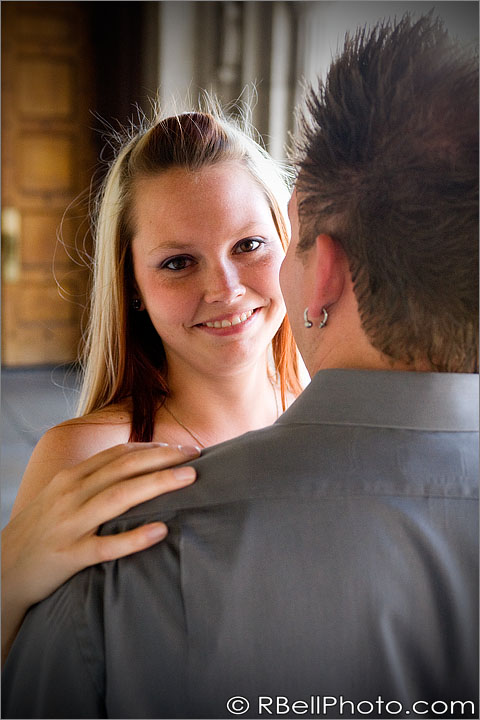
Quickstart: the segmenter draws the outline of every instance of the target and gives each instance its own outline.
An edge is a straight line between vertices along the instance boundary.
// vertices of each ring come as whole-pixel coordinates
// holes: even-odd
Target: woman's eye
[[[235,253],[246,253],[251,252],[257,250],[260,246],[264,244],[263,241],[255,238],[248,238],[238,243],[235,249]]]
[[[175,271],[179,271],[185,269],[191,265],[192,259],[186,256],[177,256],[164,261],[161,265],[161,269],[167,269]]]

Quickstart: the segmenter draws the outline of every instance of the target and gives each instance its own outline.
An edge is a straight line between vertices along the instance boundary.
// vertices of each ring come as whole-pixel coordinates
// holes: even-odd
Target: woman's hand
[[[160,522],[150,523],[124,533],[108,536],[98,536],[96,532],[101,524],[136,505],[159,495],[187,486],[194,481],[196,474],[193,467],[169,467],[200,455],[199,449],[153,443],[128,443],[107,449],[78,464],[61,471],[12,519],[2,532],[2,663],[7,654],[27,609],[33,604],[43,599],[74,574],[87,566],[121,557],[144,549],[163,539],[167,533],[166,525]]]

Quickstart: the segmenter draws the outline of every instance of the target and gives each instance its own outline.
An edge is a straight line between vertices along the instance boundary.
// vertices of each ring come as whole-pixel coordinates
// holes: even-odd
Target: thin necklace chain
[[[205,449],[206,447],[194,433],[166,406],[164,403],[163,407],[180,426],[189,433],[192,438],[197,442],[200,447]]]
[[[194,434],[192,430],[185,425],[167,406],[165,402],[163,407],[177,423],[180,426],[196,441],[201,448],[205,449],[206,447],[204,443],[202,443],[198,436]],[[276,418],[278,421],[279,415],[279,409],[277,395],[273,381],[269,375],[269,379],[274,395],[276,411]]]

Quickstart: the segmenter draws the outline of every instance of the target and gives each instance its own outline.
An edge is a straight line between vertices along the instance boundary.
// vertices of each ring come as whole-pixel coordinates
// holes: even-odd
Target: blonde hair
[[[82,390],[79,401],[78,415],[82,415],[132,397],[132,420],[131,439],[147,441],[152,439],[155,412],[168,395],[167,366],[162,343],[146,312],[134,313],[132,306],[134,291],[133,267],[131,257],[133,189],[138,178],[151,176],[174,167],[195,171],[225,161],[241,162],[263,190],[284,250],[288,243],[288,230],[284,214],[289,195],[290,172],[274,161],[255,139],[247,118],[235,120],[226,117],[213,102],[207,111],[182,113],[163,119],[159,116],[132,132],[112,163],[97,200],[94,224],[94,266],[89,323],[85,336],[82,362],[84,373]],[[285,408],[287,390],[297,394],[301,389],[298,377],[296,346],[286,316],[272,341],[273,358]]]

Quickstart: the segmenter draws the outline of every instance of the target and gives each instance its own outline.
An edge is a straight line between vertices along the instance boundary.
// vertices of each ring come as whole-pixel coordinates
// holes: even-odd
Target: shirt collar
[[[299,397],[277,422],[283,424],[311,422],[318,423],[373,426],[440,431],[478,431],[479,420],[478,393],[478,374],[434,373],[340,369],[320,370]]]

